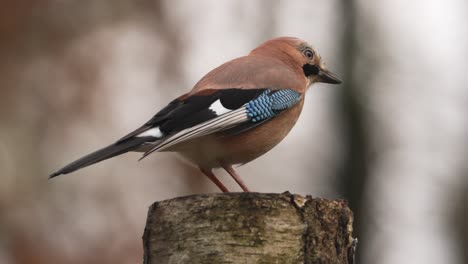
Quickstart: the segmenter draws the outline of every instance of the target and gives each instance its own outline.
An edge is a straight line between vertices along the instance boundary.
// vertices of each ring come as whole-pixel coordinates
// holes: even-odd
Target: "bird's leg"
[[[214,174],[210,168],[209,170],[200,168],[201,171],[223,192],[225,193],[229,192],[229,191],[217,178]]]
[[[232,167],[231,165],[221,164],[224,169],[228,172],[239,185],[245,193],[246,192],[250,192],[249,188],[248,188],[244,182]]]

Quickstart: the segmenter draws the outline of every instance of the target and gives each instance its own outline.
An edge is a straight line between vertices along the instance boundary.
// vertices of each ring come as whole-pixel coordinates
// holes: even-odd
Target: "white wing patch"
[[[150,129],[141,133],[136,136],[139,137],[145,137],[149,136],[157,138],[161,138],[163,137],[163,133],[160,131],[159,127],[155,127],[155,128]]]
[[[226,113],[231,111],[232,110],[225,108],[221,103],[219,98],[218,100],[211,104],[209,108],[211,110],[216,113],[217,116],[219,116]]]

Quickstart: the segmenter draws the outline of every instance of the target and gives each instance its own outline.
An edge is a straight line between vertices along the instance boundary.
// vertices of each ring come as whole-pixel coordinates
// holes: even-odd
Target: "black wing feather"
[[[141,127],[135,130],[118,140],[117,143],[123,142],[124,141],[130,138],[132,138],[142,133],[147,130],[152,128],[154,125],[165,121],[168,116],[169,116],[171,112],[175,110],[183,104],[183,101],[178,98],[169,103],[168,105],[161,110]]]
[[[237,109],[241,107],[246,103],[261,95],[265,90],[268,90],[266,88],[263,88],[259,89],[247,89],[249,90],[241,89],[231,89],[221,90],[220,93],[220,99],[223,106],[227,108],[232,110]]]

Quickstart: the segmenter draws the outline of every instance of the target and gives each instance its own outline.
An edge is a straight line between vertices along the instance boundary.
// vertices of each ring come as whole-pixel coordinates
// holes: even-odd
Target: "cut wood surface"
[[[145,264],[162,263],[277,263],[324,263],[353,264],[355,242],[352,237],[352,229],[353,215],[344,200],[331,200],[293,195],[287,192],[280,194],[248,193],[204,194],[177,198],[154,203],[150,208],[143,237]]]

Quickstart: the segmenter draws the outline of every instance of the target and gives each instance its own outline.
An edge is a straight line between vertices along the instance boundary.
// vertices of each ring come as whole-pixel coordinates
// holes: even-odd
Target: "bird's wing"
[[[291,89],[270,89],[266,88],[256,89],[207,89],[186,97],[182,97],[172,102],[141,127],[118,141],[123,142],[140,137],[150,137],[153,148],[144,154],[143,158],[155,151],[163,150],[182,142],[216,132],[225,131],[231,135],[245,131],[273,118],[281,112],[295,105],[301,98],[301,94]]]

